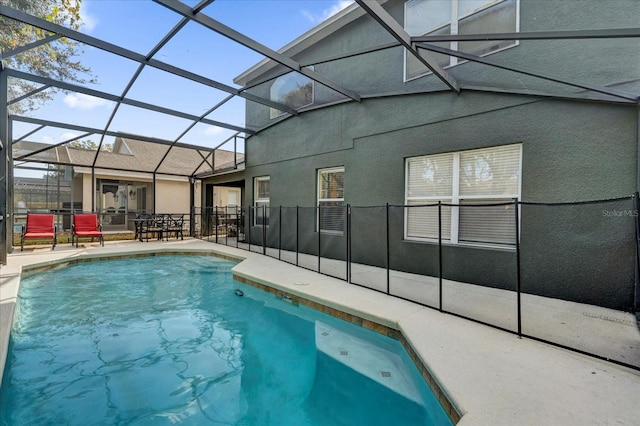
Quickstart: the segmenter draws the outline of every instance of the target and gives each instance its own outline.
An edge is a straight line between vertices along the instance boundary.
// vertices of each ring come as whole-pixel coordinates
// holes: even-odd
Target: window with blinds
[[[515,215],[513,199],[520,198],[521,164],[521,144],[509,145],[459,152],[409,158],[406,162],[405,239],[432,240],[439,238],[439,229],[444,240],[454,243],[474,243],[510,245],[515,243]],[[438,202],[442,202],[440,226],[438,220]]]
[[[258,226],[265,225],[269,226],[269,216],[270,194],[270,177],[258,177],[254,178],[254,203],[255,208],[254,221],[254,225]]]
[[[344,166],[339,168],[323,169],[318,171],[318,229],[323,232],[329,232],[340,233],[344,232],[344,227],[346,215],[346,208],[344,205]]]
[[[405,3],[404,27],[409,36],[501,33],[519,32],[518,16],[519,0],[410,0]],[[508,40],[504,41],[486,40],[488,41],[442,42],[431,43],[434,45],[479,56],[485,56],[516,45],[518,41]],[[405,80],[410,80],[430,73],[429,69],[411,54],[405,50]],[[459,58],[438,53],[430,52],[432,56],[442,68],[459,64]]]
[[[451,204],[453,195],[453,177],[454,153],[448,153],[407,159],[407,185],[406,204],[413,207],[407,209],[406,218],[406,237],[411,238],[424,238],[435,239],[439,238],[438,202]],[[446,206],[442,211],[443,218],[442,223],[442,239],[450,240],[451,208]]]

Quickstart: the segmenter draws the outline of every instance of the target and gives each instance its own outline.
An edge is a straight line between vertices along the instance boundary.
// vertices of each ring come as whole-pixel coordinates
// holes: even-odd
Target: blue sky
[[[353,0],[216,0],[204,10],[205,14],[275,50],[280,48],[350,4]],[[146,55],[180,19],[179,15],[150,0],[83,0],[81,12],[83,19],[82,32],[141,54]],[[232,79],[261,60],[262,56],[227,39],[191,21],[183,30],[156,54],[153,58],[235,87]],[[228,94],[193,83],[150,67],[146,67],[127,95],[129,98],[198,115],[202,114]],[[57,94],[54,101],[30,114],[39,118],[104,129],[114,106],[113,102],[77,93]],[[119,57],[89,46],[82,46],[84,53],[78,59],[91,69],[98,83],[86,86],[120,96],[138,66],[136,62]],[[190,125],[190,121],[159,114],[142,112],[135,108],[122,105],[108,129],[174,140]],[[210,147],[215,146],[235,132],[224,129],[200,124],[182,138],[181,142]],[[244,100],[235,99],[207,118],[244,126]],[[51,143],[62,141],[81,133],[62,129],[47,129],[34,134],[29,140]],[[14,138],[32,129],[33,125],[18,124],[14,128]],[[191,7],[198,1],[184,1]]]

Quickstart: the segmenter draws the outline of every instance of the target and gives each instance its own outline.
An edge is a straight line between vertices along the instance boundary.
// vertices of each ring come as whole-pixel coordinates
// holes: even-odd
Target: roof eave
[[[278,52],[286,55],[291,58],[336,31],[367,13],[354,2],[354,3],[337,13],[278,50]],[[250,82],[261,76],[278,65],[278,63],[270,59],[266,58],[234,78],[233,82],[238,85],[245,86]],[[378,0],[380,4],[384,4],[388,0]]]

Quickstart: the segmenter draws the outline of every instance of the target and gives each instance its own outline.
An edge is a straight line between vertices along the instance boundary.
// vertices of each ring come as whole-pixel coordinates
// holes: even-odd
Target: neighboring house
[[[93,211],[100,212],[104,230],[134,229],[130,220],[140,213],[166,213],[189,214],[191,201],[189,176],[199,172],[203,173],[212,168],[203,161],[209,151],[203,149],[202,155],[194,150],[174,146],[167,155],[169,146],[126,138],[116,138],[109,151],[101,151],[92,173],[92,165],[96,151],[65,146],[61,146],[39,153],[39,159],[71,164],[75,166],[61,166],[60,171],[49,171],[41,178],[16,178],[16,193],[15,200],[17,212],[29,210],[61,211],[65,215],[61,220],[61,229],[68,229],[70,225],[69,214],[73,203],[74,211]],[[219,171],[237,167],[237,163],[243,161],[243,156],[239,155],[234,159],[234,152],[216,150],[215,169]],[[20,156],[21,149],[26,152],[40,150],[47,145],[30,142],[21,142],[15,153]],[[195,207],[200,208],[201,190],[200,181],[196,180],[194,184]],[[226,200],[239,195],[232,189],[233,195],[227,196],[228,188],[223,188],[218,192]],[[154,188],[154,170],[162,162],[155,174],[155,193]]]
[[[323,59],[395,41],[379,24],[354,5],[283,48],[281,52],[363,96],[361,102],[347,101],[346,97],[300,74],[286,73],[280,65],[266,59],[236,78],[235,83],[251,87],[253,93],[303,109],[298,117],[289,117],[262,105],[247,104],[246,123],[264,129],[247,139],[245,170],[205,179],[205,186],[232,185],[243,188],[243,206],[322,206],[327,214],[314,222],[322,232],[323,256],[344,259],[344,206],[426,205],[441,202],[463,207],[443,207],[442,234],[445,279],[515,290],[516,217],[514,205],[500,205],[489,208],[463,208],[465,204],[502,204],[517,199],[525,202],[558,203],[628,197],[638,190],[638,105],[618,98],[434,53],[435,60],[465,86],[459,94],[449,89],[401,46],[330,62]],[[634,217],[606,217],[605,211],[629,209],[634,204],[627,200],[614,204],[570,207],[520,206],[520,232],[523,291],[626,310],[633,304],[635,264]],[[547,0],[462,1],[388,0],[382,6],[412,35],[497,32],[503,33],[638,27],[638,3],[634,1],[551,2]],[[638,95],[640,82],[638,42],[636,38],[591,40],[459,41],[458,49],[513,67]],[[438,276],[438,221],[436,208],[392,208],[389,244],[394,270]],[[351,250],[353,261],[384,267],[385,227],[384,207],[373,212],[378,218],[354,231]],[[314,241],[300,246],[302,252],[317,253]],[[276,236],[268,238],[268,245],[277,246]],[[448,42],[439,42],[438,46],[456,48]],[[245,222],[261,226],[261,220]],[[437,8],[449,4],[453,9]]]

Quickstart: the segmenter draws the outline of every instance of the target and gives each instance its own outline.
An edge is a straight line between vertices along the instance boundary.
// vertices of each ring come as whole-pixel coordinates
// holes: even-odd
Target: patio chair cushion
[[[83,237],[99,237],[103,235],[103,233],[99,231],[77,231],[74,233],[76,236]]]
[[[27,232],[24,234],[24,238],[37,239],[44,239],[53,238],[54,234],[53,232]]]
[[[98,237],[103,235],[99,228],[98,218],[96,214],[75,214],[73,217],[73,225],[74,234],[78,236],[91,237]]]
[[[23,235],[24,238],[31,238],[35,239],[42,238],[53,238],[55,234],[54,219],[54,214],[28,214],[27,219],[25,232]]]

